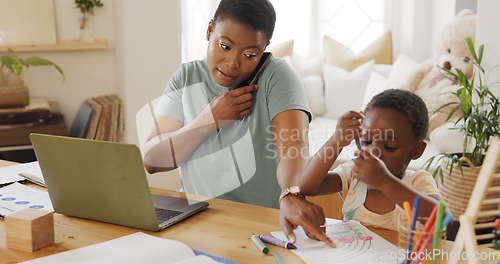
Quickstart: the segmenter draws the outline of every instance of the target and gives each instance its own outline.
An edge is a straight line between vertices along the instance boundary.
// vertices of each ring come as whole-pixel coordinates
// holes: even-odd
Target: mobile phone
[[[256,84],[258,77],[262,71],[263,69],[267,64],[272,56],[272,53],[270,52],[264,52],[256,68],[250,77],[248,78],[244,81],[239,84],[239,87],[247,86],[249,85]]]

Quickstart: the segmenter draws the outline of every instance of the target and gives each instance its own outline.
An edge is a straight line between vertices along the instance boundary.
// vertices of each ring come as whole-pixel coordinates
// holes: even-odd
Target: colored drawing
[[[347,222],[342,222],[344,223],[340,223],[327,225],[327,232],[333,240],[336,240],[342,243],[352,243],[359,239],[363,241],[367,241],[372,240],[372,236],[365,234],[363,229],[359,228],[354,228],[351,223]]]
[[[358,222],[352,220],[347,222],[331,219],[327,219],[326,226],[326,235],[331,239],[336,242],[337,248],[331,248],[323,242],[314,240],[308,237],[301,227],[294,230],[297,238],[295,245],[297,249],[292,251],[308,263],[323,263],[327,264],[334,263],[356,264],[363,263],[393,263],[396,259],[392,258],[397,255],[397,247],[386,241],[382,238],[369,230]],[[282,239],[287,239],[283,232],[278,231],[270,233],[276,237]]]

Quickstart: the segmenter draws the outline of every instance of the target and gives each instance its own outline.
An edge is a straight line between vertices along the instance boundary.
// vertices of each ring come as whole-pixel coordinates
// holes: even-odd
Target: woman
[[[301,171],[308,156],[307,129],[311,116],[303,89],[298,78],[285,61],[272,57],[258,78],[257,84],[239,87],[241,83],[251,77],[272,37],[276,15],[272,6],[267,0],[222,0],[208,26],[207,33],[208,46],[207,59],[183,64],[170,80],[155,111],[157,124],[147,139],[144,159],[147,170],[152,173],[181,167],[183,191],[213,197],[277,208],[281,190],[297,184],[299,176],[296,172]],[[325,221],[322,209],[298,196],[285,195],[281,202],[281,213],[280,222],[287,234],[300,223],[323,240],[328,240],[319,226]],[[302,211],[307,211],[307,220]]]

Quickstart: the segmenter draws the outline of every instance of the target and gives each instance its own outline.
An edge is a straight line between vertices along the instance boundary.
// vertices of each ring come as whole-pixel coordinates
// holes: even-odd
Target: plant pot
[[[80,27],[80,36],[79,41],[85,43],[93,43],[94,41],[94,35],[92,21],[92,15],[88,13],[84,13],[79,16]]]
[[[448,165],[448,158],[443,158],[440,165],[443,172],[443,180],[442,182],[438,180],[438,186],[442,197],[453,215],[453,221],[459,221],[459,216],[465,213],[467,207],[481,168],[480,166],[474,166],[470,160],[464,157],[459,159],[462,163],[463,177],[458,165],[455,165],[450,176],[451,161]],[[496,217],[481,217],[476,220],[479,222],[487,222],[491,221]],[[497,208],[497,204],[483,206],[483,210],[493,210]],[[493,198],[499,198],[494,195],[489,195],[484,198],[486,199]],[[492,184],[500,185],[500,180],[494,180]]]
[[[0,86],[0,108],[23,108],[29,104],[29,92],[28,87],[24,86],[16,87],[4,87]]]
[[[29,103],[29,92],[28,87],[24,86],[23,76],[22,73],[18,75],[13,74],[7,67],[3,67],[2,71],[0,73],[0,108],[19,108],[27,106]]]

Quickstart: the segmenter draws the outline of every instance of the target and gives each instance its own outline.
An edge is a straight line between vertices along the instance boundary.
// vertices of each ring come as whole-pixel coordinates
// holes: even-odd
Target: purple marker
[[[359,138],[355,139],[355,142],[357,146],[358,150],[362,150],[361,144]],[[361,155],[360,154],[360,158],[364,159],[365,158]]]
[[[291,243],[290,242],[275,238],[264,234],[260,234],[259,237],[262,241],[267,243],[281,247],[288,249],[297,249],[297,247]]]

